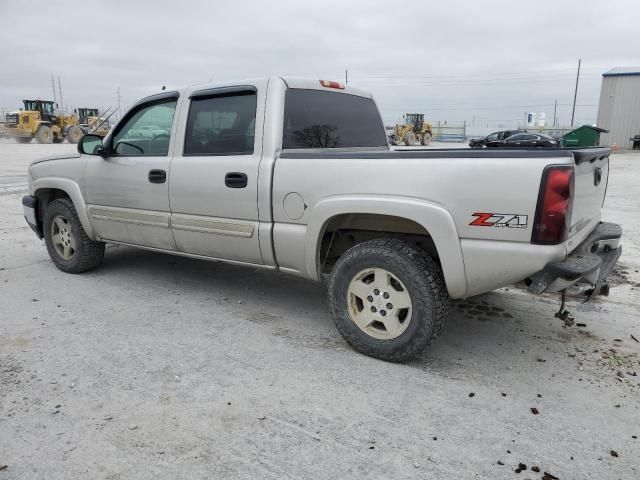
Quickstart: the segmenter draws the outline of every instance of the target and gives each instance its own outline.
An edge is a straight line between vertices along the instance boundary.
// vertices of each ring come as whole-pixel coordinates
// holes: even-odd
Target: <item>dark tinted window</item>
[[[256,92],[244,92],[201,98],[194,98],[191,102],[187,124],[184,152],[185,155],[237,155],[252,154],[254,150],[256,108]]]
[[[373,147],[387,146],[387,140],[381,118],[373,100],[358,96],[317,90],[287,89],[285,100],[283,136],[283,149],[320,148]]]
[[[510,141],[514,141],[523,140],[525,136],[526,135],[521,134],[518,134],[508,137],[509,142]]]

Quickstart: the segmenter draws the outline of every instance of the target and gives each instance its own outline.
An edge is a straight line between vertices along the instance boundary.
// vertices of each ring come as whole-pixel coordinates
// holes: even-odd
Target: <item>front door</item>
[[[169,154],[174,135],[174,117],[177,101],[177,94],[162,94],[149,101],[136,106],[129,112],[114,132],[106,147],[110,153],[108,157],[89,156],[86,179],[86,193],[88,213],[96,234],[99,239],[169,250],[176,250],[169,224],[170,220],[168,176],[171,159]]]
[[[208,90],[192,93],[184,131],[184,143],[181,150],[177,148],[172,162],[169,189],[171,205],[171,226],[177,249],[182,252],[210,257],[258,264],[262,264],[258,236],[258,170],[262,148],[262,131],[256,132],[256,118],[263,118],[264,93],[252,87],[234,87]]]

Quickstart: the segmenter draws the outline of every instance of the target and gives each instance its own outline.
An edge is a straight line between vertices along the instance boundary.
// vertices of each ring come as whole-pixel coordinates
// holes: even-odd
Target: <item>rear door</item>
[[[178,251],[191,254],[257,264],[262,264],[258,234],[258,170],[262,153],[262,122],[256,120],[264,117],[265,88],[258,88],[255,84],[197,91],[191,94],[186,112],[186,121],[181,121],[182,141],[177,147],[171,167],[169,190],[171,205],[171,227]]]

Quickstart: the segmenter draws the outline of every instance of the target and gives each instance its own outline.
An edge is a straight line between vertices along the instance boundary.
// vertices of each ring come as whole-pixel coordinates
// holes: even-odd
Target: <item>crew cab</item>
[[[331,81],[276,77],[166,91],[142,99],[129,110],[105,138],[85,134],[78,146],[78,154],[36,160],[29,168],[30,194],[22,199],[26,221],[44,242],[54,264],[63,271],[76,274],[98,266],[103,260],[105,243],[114,243],[206,260],[215,260],[275,270],[326,283],[331,314],[340,333],[358,351],[384,360],[401,361],[421,352],[438,336],[450,311],[451,299],[462,299],[524,280],[532,293],[560,292],[587,298],[606,291],[606,278],[621,253],[619,225],[601,222],[601,209],[608,181],[610,149],[561,150],[430,150],[390,151],[378,107],[369,93]],[[164,132],[152,137],[137,134],[144,125]]]

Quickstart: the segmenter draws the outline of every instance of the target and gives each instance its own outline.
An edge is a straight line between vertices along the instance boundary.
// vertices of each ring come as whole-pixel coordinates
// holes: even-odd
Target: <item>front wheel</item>
[[[83,134],[81,129],[77,126],[71,126],[68,130],[66,134],[66,137],[69,143],[74,144],[78,144]]]
[[[411,146],[415,144],[416,140],[416,135],[411,131],[410,131],[405,134],[403,141],[406,146]]]
[[[36,139],[38,143],[43,144],[51,144],[53,140],[53,134],[52,130],[49,126],[45,125],[41,125],[38,129],[36,135]]]
[[[357,244],[340,257],[330,276],[328,296],[331,312],[336,326],[343,337],[355,350],[373,357],[389,361],[404,361],[420,353],[436,339],[441,332],[450,310],[450,301],[440,267],[431,257],[402,241],[395,239],[377,239]]]
[[[105,244],[101,242],[92,241],[87,235],[79,219],[72,202],[67,198],[55,200],[49,203],[44,216],[43,232],[48,253],[54,264],[61,270],[67,273],[80,273],[92,269],[100,264],[104,256]]]
[[[421,140],[421,144],[424,146],[429,146],[432,140],[432,134],[429,132],[425,132],[422,136]]]

